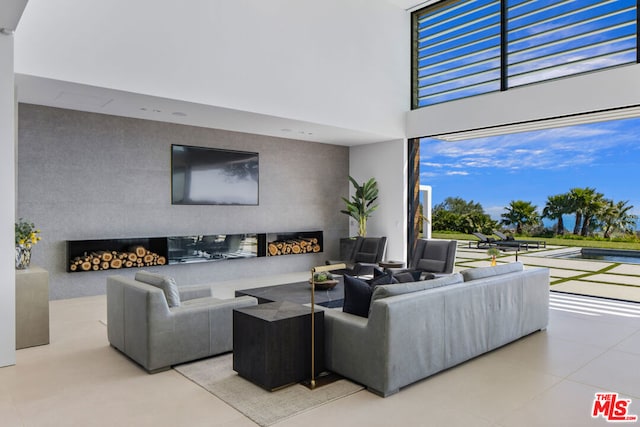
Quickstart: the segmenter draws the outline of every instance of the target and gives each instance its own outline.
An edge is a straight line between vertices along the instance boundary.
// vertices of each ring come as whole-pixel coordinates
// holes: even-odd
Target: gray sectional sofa
[[[178,287],[172,278],[142,271],[135,274],[135,279],[122,276],[111,276],[107,278],[107,330],[109,343],[151,373],[168,369],[173,365],[227,352],[232,350],[232,309],[257,305],[257,299],[247,296],[225,300],[211,297],[211,286],[196,286]]]
[[[325,345],[327,369],[363,384],[378,395],[387,396],[396,392],[402,387],[456,365],[536,331],[546,328],[548,321],[549,289],[549,271],[545,268],[524,269],[520,262],[493,267],[470,269],[453,275],[425,281],[377,286],[373,292],[368,319],[336,310],[325,310]]]

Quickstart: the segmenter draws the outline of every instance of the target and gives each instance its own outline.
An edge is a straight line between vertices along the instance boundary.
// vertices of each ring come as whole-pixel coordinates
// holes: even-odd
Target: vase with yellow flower
[[[31,258],[31,248],[42,238],[38,235],[41,231],[35,228],[33,223],[20,218],[18,222],[15,223],[15,246],[16,250],[15,257],[15,269],[26,269],[29,267]]]
[[[492,247],[487,250],[488,255],[492,256],[491,257],[491,266],[496,266],[497,262],[496,263],[496,258],[500,253],[499,249],[495,247]]]

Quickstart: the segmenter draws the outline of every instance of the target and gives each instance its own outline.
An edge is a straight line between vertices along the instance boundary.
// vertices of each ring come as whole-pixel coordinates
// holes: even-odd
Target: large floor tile
[[[490,357],[498,364],[513,366],[559,377],[565,377],[578,370],[607,350],[601,347],[553,337],[547,330],[534,333],[515,342],[502,347],[494,351]]]
[[[640,330],[613,348],[620,351],[632,353],[640,356]]]
[[[578,382],[595,387],[599,387],[603,390],[613,391],[628,395],[640,400],[640,355],[616,350],[611,350],[604,353],[592,361],[576,372],[568,377],[573,381]]]
[[[574,427],[605,426],[610,424],[602,418],[591,418],[591,411],[596,392],[602,391],[601,389],[569,381],[562,381],[539,395],[519,408],[499,420],[496,424],[502,427]]]

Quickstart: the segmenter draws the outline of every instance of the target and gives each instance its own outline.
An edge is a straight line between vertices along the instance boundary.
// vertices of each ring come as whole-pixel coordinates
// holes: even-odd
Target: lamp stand
[[[311,268],[311,375],[308,387],[312,390],[316,388],[315,373],[315,298],[315,273],[324,272],[346,268],[346,264],[343,263],[339,264],[334,264],[315,267]]]

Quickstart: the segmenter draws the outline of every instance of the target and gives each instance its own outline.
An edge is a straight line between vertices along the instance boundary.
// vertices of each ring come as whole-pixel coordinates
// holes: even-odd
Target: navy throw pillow
[[[368,317],[370,302],[374,287],[365,281],[348,275],[344,275],[344,297],[343,312],[349,313],[363,317]]]

